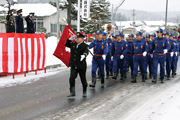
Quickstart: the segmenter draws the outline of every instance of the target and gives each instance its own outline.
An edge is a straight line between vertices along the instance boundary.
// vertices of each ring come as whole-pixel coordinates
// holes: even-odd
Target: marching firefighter
[[[179,55],[179,44],[178,40],[177,42],[178,38],[177,36],[173,36],[173,41],[174,39],[175,43],[176,50],[175,50],[173,62],[174,62],[173,65],[173,72],[172,76],[174,77],[176,74],[178,61]]]
[[[160,27],[157,31],[157,36],[153,41],[152,47],[152,51],[154,51],[153,58],[153,78],[152,82],[155,83],[157,82],[157,73],[158,63],[160,63],[160,78],[162,84],[164,79],[165,73],[165,65],[166,57],[166,53],[169,51],[170,47],[168,43],[168,40],[164,37],[163,36],[163,31]]]
[[[169,38],[169,32],[164,32],[164,37],[167,38],[168,42],[170,46],[170,48],[166,55],[166,74],[167,80],[170,80],[171,66],[172,62],[172,58],[174,54],[175,50],[175,44],[174,40],[170,39]]]
[[[73,36],[66,41],[65,46],[70,48],[71,50],[71,55],[69,65],[71,67],[70,74],[69,82],[70,84],[70,95],[66,96],[68,97],[72,97],[76,96],[75,91],[75,80],[77,77],[78,72],[79,74],[83,88],[83,97],[86,97],[87,95],[87,87],[86,72],[87,66],[86,62],[86,58],[89,52],[88,51],[88,45],[83,41],[85,36],[83,35],[79,32],[78,31],[77,36]],[[71,41],[75,39],[75,37],[77,37],[75,41],[73,42]]]
[[[36,13],[29,13],[29,15],[25,18],[27,25],[27,33],[29,33],[34,34],[35,32],[35,26],[34,19],[33,21],[34,15]]]
[[[142,82],[145,82],[145,64],[146,56],[148,52],[148,46],[147,42],[143,39],[142,34],[142,32],[138,31],[136,34],[136,41],[134,41],[133,46],[133,50],[134,58],[133,60],[134,64],[133,77],[133,81],[132,79],[131,83],[136,83],[136,78],[138,75],[138,67],[140,64],[140,68],[142,76]]]
[[[152,41],[156,38],[156,34],[154,32],[151,36],[151,41]]]
[[[6,20],[6,33],[15,33],[15,27],[13,15],[13,9],[8,11],[8,16],[7,14],[5,18]]]
[[[21,9],[17,11],[17,15],[15,19],[16,23],[16,33],[24,33],[24,22],[22,16],[21,12],[22,14],[22,9]]]
[[[127,53],[125,54],[124,65],[124,70],[127,71],[128,64],[130,66],[131,70],[131,78],[133,78],[133,43],[134,35],[132,34],[127,35],[129,36],[127,42],[128,46],[127,49]]]
[[[149,78],[152,79],[153,67],[153,60],[152,47],[152,41],[150,39],[151,35],[150,34],[146,34],[145,38],[146,36],[146,41],[148,45],[148,52],[146,57],[147,59],[145,61],[145,81],[147,78],[147,69],[149,66]]]
[[[120,80],[124,80],[125,76],[125,71],[123,66],[124,62],[124,57],[127,52],[127,48],[128,46],[126,42],[126,40],[125,42],[122,38],[124,35],[121,33],[120,32],[117,36],[117,38],[118,40],[114,42],[112,48],[113,64],[113,70],[114,76],[111,78],[116,79],[117,79],[118,73],[119,68],[120,70],[121,77]]]
[[[89,44],[89,49],[93,48],[95,49],[93,49],[94,53],[94,54],[92,62],[92,82],[89,86],[94,88],[96,84],[96,74],[97,68],[99,68],[101,76],[101,88],[104,88],[105,87],[104,82],[104,61],[108,52],[108,48],[105,41],[102,39],[103,31],[99,30],[98,30],[96,34],[97,34],[97,40],[92,41],[90,45]]]

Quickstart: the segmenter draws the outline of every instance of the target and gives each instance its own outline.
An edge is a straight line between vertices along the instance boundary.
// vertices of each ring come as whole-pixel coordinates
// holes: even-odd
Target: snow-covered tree
[[[111,15],[108,8],[110,5],[110,3],[108,1],[104,0],[93,0],[91,1],[90,10],[90,18],[92,19],[88,20],[83,20],[83,22],[81,24],[81,30],[85,32],[85,34],[90,34],[94,33],[98,30],[100,29],[103,30],[102,27],[104,24],[108,23],[108,21],[111,16]]]
[[[6,0],[6,4],[2,3],[4,4],[0,3],[1,8],[2,7],[4,8],[8,8],[5,10],[0,10],[0,14],[7,14],[9,10],[10,10],[13,5],[18,4],[17,0]],[[1,19],[0,18],[0,22],[5,22],[5,18]],[[15,12],[16,12],[15,8],[14,11]]]

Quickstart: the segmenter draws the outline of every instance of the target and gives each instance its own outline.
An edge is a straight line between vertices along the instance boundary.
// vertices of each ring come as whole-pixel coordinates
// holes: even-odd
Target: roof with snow
[[[53,6],[47,3],[43,4],[14,4],[16,5],[12,6],[12,9],[18,9],[16,10],[21,9],[23,9],[23,13],[22,11],[23,16],[27,16],[30,12],[35,12],[35,16],[43,16],[41,17],[45,16],[49,16],[56,12],[57,11],[56,7]],[[6,10],[7,12],[7,7],[6,9],[2,7],[0,7],[0,10]],[[1,16],[5,16],[3,15],[1,14]]]

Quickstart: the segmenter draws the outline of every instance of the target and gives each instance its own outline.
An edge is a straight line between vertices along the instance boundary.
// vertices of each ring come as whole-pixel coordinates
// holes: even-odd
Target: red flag
[[[65,48],[66,48],[65,44],[66,40],[72,36],[76,36],[75,32],[73,31],[69,25],[66,25],[60,40],[53,55],[60,59],[68,68],[69,66],[70,56],[70,52],[66,51]]]

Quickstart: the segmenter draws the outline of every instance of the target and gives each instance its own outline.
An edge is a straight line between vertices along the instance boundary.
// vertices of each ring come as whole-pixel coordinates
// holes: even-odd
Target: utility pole
[[[80,32],[80,0],[78,0],[78,11],[77,24],[77,32]]]
[[[168,0],[166,0],[166,8],[165,21],[165,31],[167,28],[167,19],[168,7]]]
[[[113,22],[113,5],[112,3],[112,7],[111,16],[111,22]]]
[[[135,34],[135,17],[136,13],[135,15],[135,10],[133,8],[133,34]]]
[[[60,38],[59,35],[59,29],[60,31],[59,26],[60,28],[59,19],[59,0],[56,0],[57,13],[57,45],[58,43]]]

